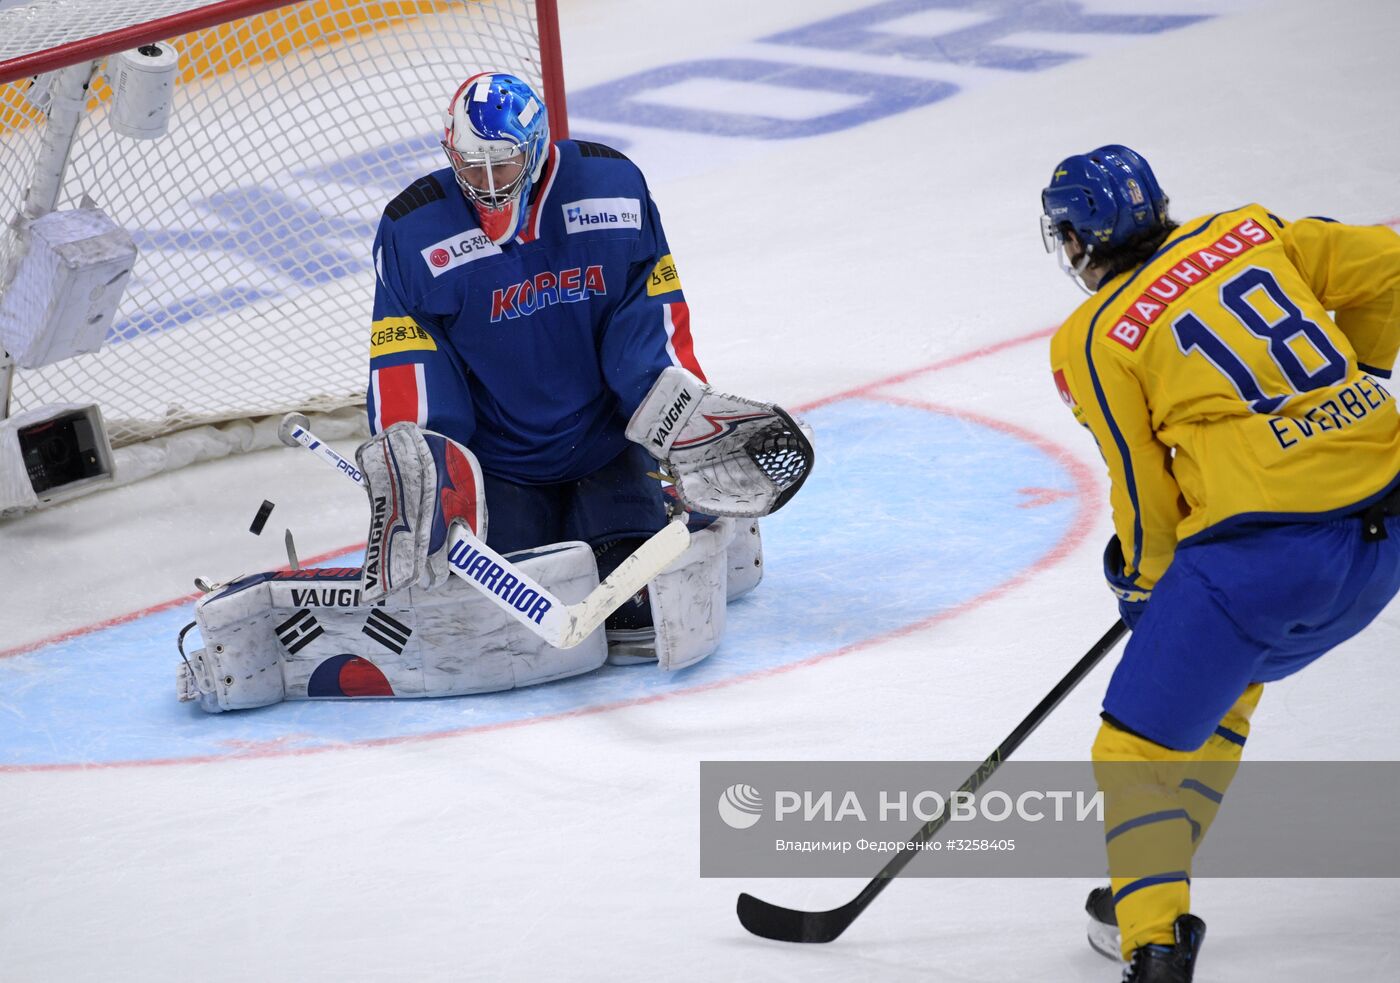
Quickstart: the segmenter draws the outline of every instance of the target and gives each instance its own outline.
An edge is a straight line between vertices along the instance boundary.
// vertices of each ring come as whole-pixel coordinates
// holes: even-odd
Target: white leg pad
[[[735,519],[736,529],[727,549],[727,561],[728,571],[726,599],[731,601],[752,591],[763,578],[762,544],[758,519]]]
[[[728,573],[728,547],[735,534],[735,519],[721,518],[705,528],[692,534],[687,550],[665,571],[649,583],[649,595],[656,635],[655,644],[658,666],[665,671],[674,671],[694,664],[715,652],[725,629]]]
[[[366,696],[415,697],[460,695],[506,690],[589,672],[605,663],[607,649],[602,628],[573,649],[554,649],[513,620],[470,585],[455,578],[429,591],[413,587],[378,605],[360,603],[358,568],[263,574],[245,578],[199,600],[195,615],[205,645],[179,667],[180,700],[195,700],[208,712],[250,708],[288,700]],[[592,550],[584,543],[564,543],[510,556],[514,563],[567,604],[580,602],[600,582]]]
[[[723,582],[722,598],[727,602],[747,594],[759,584],[763,575],[762,546],[758,520],[722,518],[692,536],[690,548],[668,570],[648,584],[654,625],[661,625],[651,638],[631,641],[613,649],[610,661],[621,666],[656,659],[662,670],[673,670],[692,665],[716,651],[723,634],[726,614],[723,603],[716,605],[712,597],[718,582]],[[716,551],[716,542],[726,540],[722,555]]]

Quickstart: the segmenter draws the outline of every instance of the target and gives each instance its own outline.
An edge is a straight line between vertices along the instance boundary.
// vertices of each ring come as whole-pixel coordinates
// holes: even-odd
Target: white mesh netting
[[[104,351],[16,374],[10,412],[63,402],[99,402],[115,447],[201,424],[282,413],[328,411],[363,401],[373,282],[370,248],[377,220],[388,200],[417,176],[443,165],[438,141],[442,109],[461,79],[482,68],[503,68],[539,86],[542,72],[533,0],[307,0],[183,36],[166,38],[183,53],[170,134],[156,141],[137,141],[115,135],[106,123],[105,83],[96,84],[78,132],[58,208],[76,208],[85,194],[135,237],[140,256]],[[157,0],[40,0],[13,7],[0,2],[0,58],[179,11],[228,5]],[[24,100],[25,81],[0,87],[0,205],[16,215],[31,178],[45,120]],[[0,249],[0,263],[14,250],[13,235]],[[60,37],[59,22],[75,33]]]
[[[46,51],[68,43],[136,26],[170,16],[207,8],[230,8],[232,4],[210,0],[126,0],[116,3],[99,0],[0,0],[0,64],[18,56]]]

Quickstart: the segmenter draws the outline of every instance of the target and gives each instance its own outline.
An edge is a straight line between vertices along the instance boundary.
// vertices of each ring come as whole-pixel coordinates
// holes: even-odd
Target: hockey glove
[[[1146,608],[1151,596],[1151,591],[1135,585],[1125,572],[1125,562],[1119,537],[1115,534],[1110,538],[1103,555],[1104,574],[1110,589],[1117,596],[1120,615],[1130,630],[1135,629],[1136,625]]]
[[[794,496],[815,463],[810,430],[775,405],[715,392],[688,372],[675,366],[664,369],[628,423],[626,437],[644,446],[668,471],[681,502],[692,511],[720,516],[757,517],[776,511]]]
[[[372,511],[361,586],[362,601],[368,605],[412,586],[435,587],[449,578],[448,554],[452,525],[462,523],[481,539],[486,537],[487,517],[481,471],[473,452],[441,434],[420,430],[414,423],[403,422],[392,425],[357,448],[356,459],[364,477]]]

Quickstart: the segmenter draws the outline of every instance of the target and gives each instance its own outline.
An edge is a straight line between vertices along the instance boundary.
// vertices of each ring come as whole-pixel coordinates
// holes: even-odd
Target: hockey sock
[[[1191,859],[1214,818],[1237,768],[1249,728],[1249,719],[1262,693],[1262,685],[1250,686],[1223,719],[1213,736],[1201,748],[1189,752],[1173,751],[1108,722],[1102,724],[1093,749],[1096,776],[1105,797],[1105,825],[1110,874],[1124,959],[1129,958],[1134,950],[1148,944],[1173,945],[1175,919],[1189,911]]]

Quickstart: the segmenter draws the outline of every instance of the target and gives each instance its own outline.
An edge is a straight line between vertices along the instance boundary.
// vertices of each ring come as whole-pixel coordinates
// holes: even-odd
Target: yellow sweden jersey
[[[1130,576],[1149,589],[1165,571],[1178,541],[1244,521],[1320,518],[1352,511],[1393,485],[1400,471],[1400,419],[1387,382],[1400,344],[1400,236],[1388,228],[1348,226],[1314,218],[1286,224],[1256,204],[1183,224],[1148,263],[1108,281],[1068,319],[1051,341],[1052,368],[1061,397],[1094,435],[1109,469],[1114,520]]]

